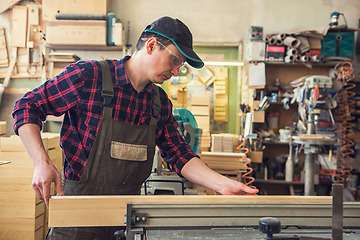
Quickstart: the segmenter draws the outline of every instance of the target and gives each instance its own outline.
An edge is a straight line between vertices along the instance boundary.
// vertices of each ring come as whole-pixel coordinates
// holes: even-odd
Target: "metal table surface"
[[[171,229],[151,230],[146,230],[146,240],[159,240],[161,239],[174,240],[236,240],[242,239],[255,240],[266,240],[266,234],[262,233],[257,229],[253,228],[215,228],[211,229],[193,229],[175,230]],[[332,233],[331,229],[284,229],[278,234],[274,234],[274,236],[293,235],[297,235],[301,237],[314,237],[328,239],[332,239]],[[356,229],[356,230],[349,229],[351,230],[343,230],[343,240],[360,240],[360,230]]]

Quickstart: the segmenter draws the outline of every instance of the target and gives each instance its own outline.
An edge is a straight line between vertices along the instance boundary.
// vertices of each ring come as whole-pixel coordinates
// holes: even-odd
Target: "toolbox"
[[[326,35],[324,37],[322,41],[322,46],[321,55],[325,57],[348,57],[352,59],[354,54],[354,31],[350,30],[342,30],[340,31],[328,31]]]

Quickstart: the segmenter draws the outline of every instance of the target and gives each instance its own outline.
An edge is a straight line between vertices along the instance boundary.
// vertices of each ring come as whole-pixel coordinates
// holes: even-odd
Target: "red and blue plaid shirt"
[[[79,181],[86,164],[97,133],[102,113],[103,98],[101,97],[102,83],[102,73],[100,63],[96,61],[79,61],[68,66],[57,76],[29,92],[16,102],[12,113],[15,121],[14,128],[16,134],[19,127],[24,124],[29,123],[37,124],[42,128],[42,121],[46,120],[47,115],[64,116],[60,134],[60,145],[63,149],[66,158],[65,163],[65,178]],[[115,120],[137,125],[149,125],[152,113],[152,103],[155,92],[151,83],[146,86],[144,90],[138,93],[133,87],[125,72],[124,62],[131,57],[127,56],[120,60],[108,60],[114,87],[114,97],[112,104],[114,109],[113,116]],[[172,105],[164,90],[160,88],[160,99],[161,103],[156,132],[156,143],[159,148],[163,158],[175,172],[181,176],[180,172],[183,166],[192,158],[196,156],[182,140],[177,130],[177,123],[172,114]]]

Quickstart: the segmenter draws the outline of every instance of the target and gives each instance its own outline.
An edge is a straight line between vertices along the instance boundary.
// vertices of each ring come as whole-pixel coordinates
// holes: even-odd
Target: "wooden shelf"
[[[267,144],[282,145],[289,145],[289,142],[285,142],[275,141],[263,141],[263,144]]]
[[[255,179],[254,183],[260,183],[273,184],[290,185],[304,185],[304,182],[292,181],[291,182],[283,180],[269,180]]]
[[[317,67],[329,67],[334,66],[339,63],[342,63],[338,61],[334,61],[322,63],[308,62],[310,63],[295,62],[291,63],[281,62],[270,62],[268,61],[264,63],[268,65],[276,65],[287,66],[291,67],[292,66],[297,67],[301,66],[308,67],[316,66]]]
[[[91,51],[122,51],[124,47],[122,46],[107,46],[89,45],[57,45],[47,44],[46,47],[47,48],[55,50],[66,50]]]

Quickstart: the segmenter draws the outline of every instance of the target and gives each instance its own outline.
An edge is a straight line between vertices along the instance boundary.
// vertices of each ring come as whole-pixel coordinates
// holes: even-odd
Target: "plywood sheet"
[[[0,3],[0,14],[16,4],[22,0],[1,0]]]

